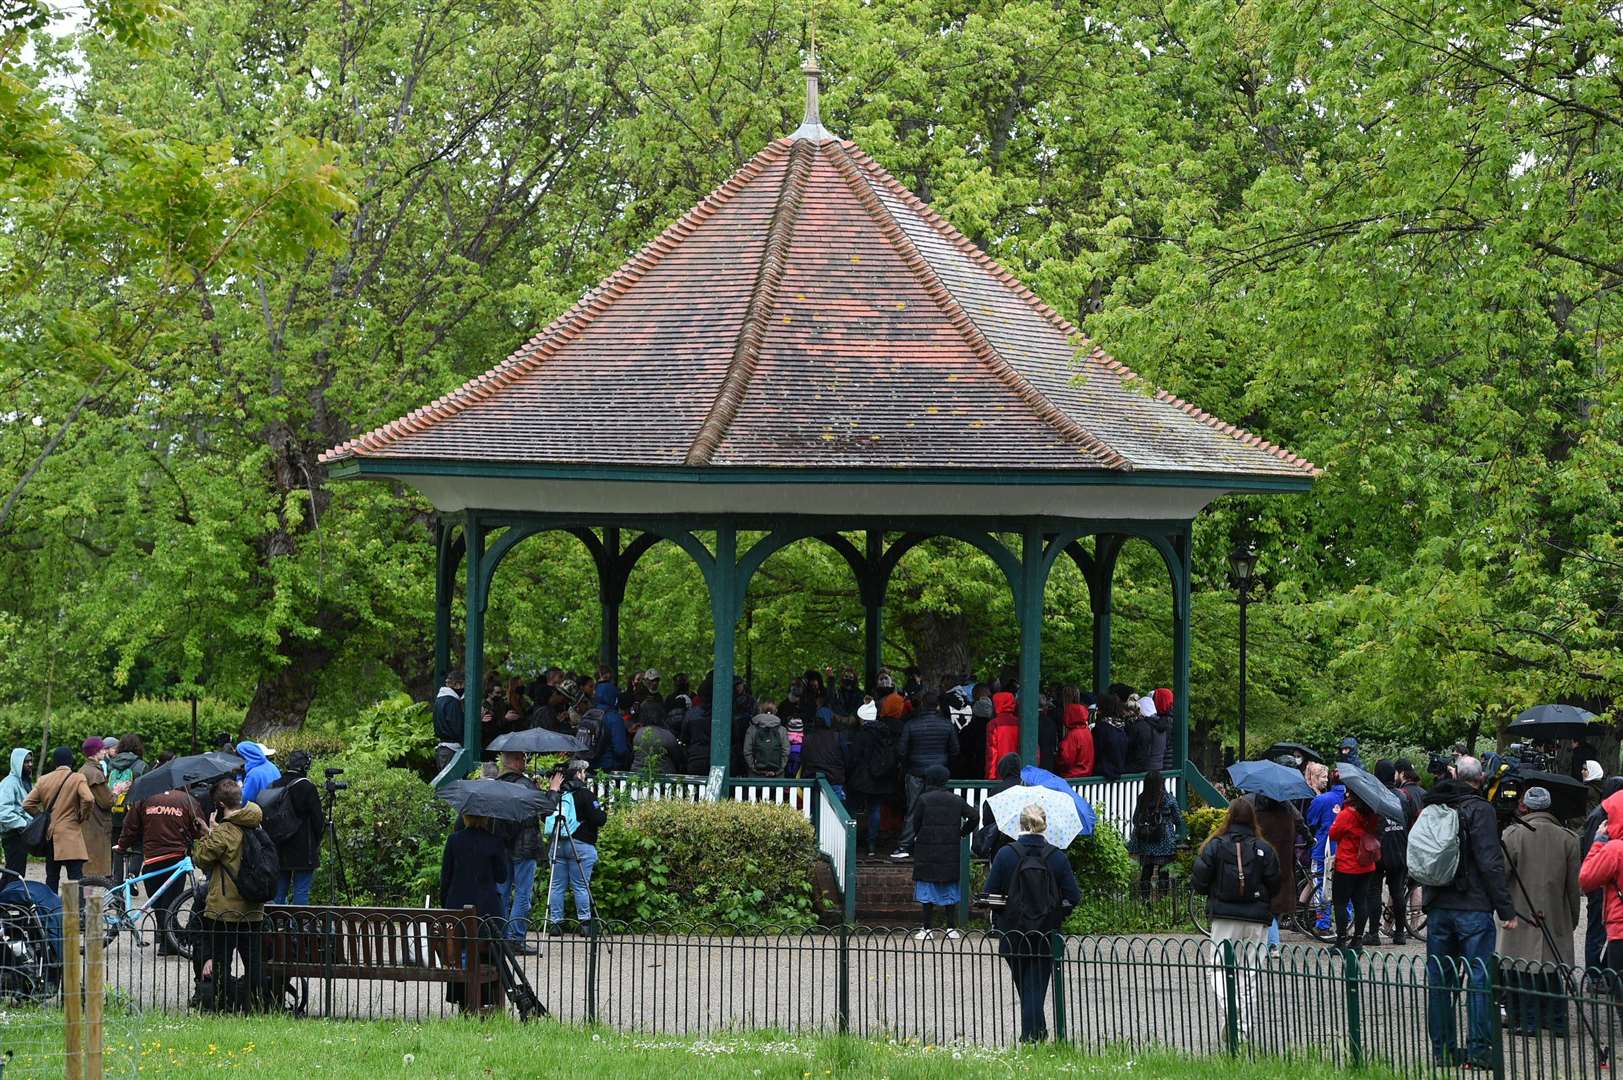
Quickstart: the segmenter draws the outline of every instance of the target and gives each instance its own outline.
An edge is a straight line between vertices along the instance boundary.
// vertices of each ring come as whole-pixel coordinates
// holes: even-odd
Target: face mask
[[[856,681],[854,677],[847,677],[842,680],[842,685],[847,688],[854,688],[856,684]]]

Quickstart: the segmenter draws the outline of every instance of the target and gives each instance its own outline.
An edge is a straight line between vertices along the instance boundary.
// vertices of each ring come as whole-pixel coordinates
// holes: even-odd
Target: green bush
[[[797,811],[783,806],[725,801],[721,802],[650,801],[612,812],[599,837],[599,862],[593,881],[594,899],[605,918],[628,921],[689,923],[746,929],[776,926],[799,927],[812,925],[812,871],[817,845],[810,824]]]
[[[1124,892],[1135,882],[1138,865],[1128,852],[1121,834],[1108,822],[1100,820],[1091,836],[1078,836],[1069,846],[1067,853],[1080,888],[1086,894],[1093,892],[1101,893]]]
[[[322,781],[320,769],[329,764],[347,769],[339,779],[351,786],[337,795],[333,813],[353,902],[364,905],[421,906],[426,894],[436,906],[441,855],[455,817],[449,805],[435,797],[433,788],[411,769],[373,767],[347,758],[317,760],[312,767],[313,778]],[[332,852],[324,847],[318,886],[330,880]]]
[[[52,710],[49,739],[51,746],[79,746],[88,735],[120,737],[130,731],[140,735],[147,747],[150,760],[162,749],[185,755],[191,751],[191,706],[188,700],[141,699],[94,708],[77,704]],[[28,704],[0,705],[0,748],[23,746],[38,750],[42,739],[44,712],[39,706]],[[229,731],[234,736],[241,726],[244,710],[239,706],[205,697],[198,702],[198,749],[209,749],[216,734]]]

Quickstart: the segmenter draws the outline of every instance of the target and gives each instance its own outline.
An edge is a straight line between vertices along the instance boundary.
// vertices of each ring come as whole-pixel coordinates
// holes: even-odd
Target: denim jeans
[[[282,871],[279,875],[276,894],[272,902],[278,904],[291,903],[297,905],[308,905],[315,871],[310,869]]]
[[[911,852],[915,837],[915,827],[913,819],[913,811],[925,788],[923,777],[909,772],[905,778],[906,803],[902,828],[897,847],[898,850]]]
[[[1049,983],[1053,973],[1054,963],[1049,956],[1011,955],[1004,957],[1010,967],[1019,1002],[1021,1042],[1040,1042],[1047,1039],[1046,1002]]]
[[[859,847],[871,853],[875,850],[879,833],[884,800],[884,796],[852,792],[848,806],[856,821],[856,839]]]
[[[1492,912],[1435,908],[1429,911],[1426,938],[1427,972],[1427,1023],[1434,1061],[1447,1064],[1460,1058],[1454,999],[1460,988],[1459,965],[1462,960],[1468,965],[1468,1037],[1466,1056],[1474,1063],[1490,1065],[1493,1053],[1492,1002],[1488,987],[1488,965],[1492,964],[1497,933]]]
[[[593,845],[565,840],[559,847],[559,857],[553,862],[553,873],[549,898],[549,915],[552,922],[561,922],[564,916],[565,894],[566,887],[573,892],[577,919],[583,922],[591,918],[592,913],[588,885],[598,857],[597,850]]]
[[[512,861],[508,881],[499,886],[503,909],[506,919],[505,938],[514,941],[523,941],[528,931],[530,914],[533,901],[533,890],[537,863],[534,858]]]

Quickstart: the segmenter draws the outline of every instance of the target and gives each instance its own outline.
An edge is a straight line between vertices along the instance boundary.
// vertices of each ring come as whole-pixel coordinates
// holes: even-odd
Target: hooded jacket
[[[1016,710],[1016,699],[1013,693],[1001,691],[991,697],[994,714],[986,729],[986,746],[985,767],[987,780],[997,780],[996,769],[998,761],[1006,754],[1020,752],[1020,725]]]
[[[973,830],[976,813],[962,798],[946,788],[949,777],[946,767],[938,765],[929,768],[923,775],[926,788],[914,803],[912,814],[915,838],[912,852],[914,882],[948,883],[959,881],[961,839]]]
[[[227,872],[210,874],[205,913],[209,918],[226,922],[255,922],[263,919],[263,904],[249,901],[241,897],[233,877],[241,868],[244,831],[260,827],[264,818],[258,803],[247,802],[240,807],[226,814],[197,845],[193,857],[196,865],[204,869],[223,867]]]
[[[687,708],[682,719],[682,739],[686,748],[685,762],[687,774],[703,776],[707,774],[710,766],[711,740],[711,717],[707,703],[697,702]]]
[[[1373,872],[1377,865],[1379,850],[1367,851],[1365,837],[1373,838],[1378,845],[1381,825],[1376,815],[1361,812],[1351,803],[1344,803],[1330,827],[1327,837],[1337,843],[1334,872],[1343,875],[1359,875]]]
[[[1359,768],[1364,768],[1359,752],[1358,739],[1350,736],[1343,739],[1339,745],[1337,756],[1337,761],[1346,761]]]
[[[1063,720],[1065,731],[1058,749],[1058,773],[1068,778],[1080,778],[1092,775],[1094,766],[1094,738],[1088,724],[1088,711],[1086,706],[1076,703],[1064,705]]]
[[[1451,885],[1423,889],[1422,907],[1429,912],[1434,908],[1496,912],[1501,920],[1508,921],[1516,915],[1509,886],[1507,868],[1500,843],[1495,811],[1476,789],[1459,780],[1445,780],[1436,784],[1423,800],[1426,806],[1439,804],[1453,807],[1459,814],[1460,844],[1460,868]]]
[[[1623,885],[1623,790],[1604,799],[1600,807],[1605,812],[1607,841],[1601,842],[1598,837],[1584,857],[1579,876],[1579,888],[1585,892],[1602,892],[1604,896],[1604,915],[1608,942],[1623,941],[1623,896],[1618,892]]]
[[[8,774],[0,781],[0,834],[8,834],[26,827],[32,819],[32,815],[23,809],[23,804],[29,792],[29,787],[23,776],[23,764],[32,752],[26,748],[18,747],[11,750]]]
[[[254,802],[261,791],[282,777],[280,770],[268,760],[257,742],[245,740],[236,744],[236,752],[245,762],[246,770],[243,786],[242,797],[244,804]]]
[[[605,680],[597,685],[593,697],[594,705],[603,713],[602,726],[603,742],[601,754],[593,764],[598,768],[611,771],[629,769],[632,757],[629,733],[622,715],[618,708],[618,690],[612,682]]]
[[[438,690],[433,709],[433,724],[435,737],[440,742],[461,746],[463,740],[464,710],[462,695],[448,686],[443,686]]]
[[[1323,793],[1315,797],[1310,804],[1304,820],[1313,834],[1314,840],[1312,856],[1316,863],[1325,860],[1330,829],[1340,811],[1345,799],[1345,787],[1337,782]]]
[[[761,713],[753,716],[744,743],[743,754],[751,776],[774,777],[782,776],[788,762],[789,742],[779,717],[771,713]],[[767,760],[775,761],[771,766],[766,764]],[[777,750],[769,749],[775,745]]]

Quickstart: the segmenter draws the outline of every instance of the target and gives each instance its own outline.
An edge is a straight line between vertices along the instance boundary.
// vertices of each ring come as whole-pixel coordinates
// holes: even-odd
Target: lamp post
[[[1248,645],[1248,607],[1251,597],[1257,554],[1247,543],[1239,543],[1229,555],[1231,580],[1237,592],[1239,607],[1239,678],[1238,701],[1238,747],[1237,760],[1246,760],[1247,653]]]

